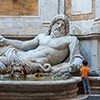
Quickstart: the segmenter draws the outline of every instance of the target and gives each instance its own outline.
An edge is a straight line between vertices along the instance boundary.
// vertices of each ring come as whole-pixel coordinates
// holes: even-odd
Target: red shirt
[[[81,76],[84,78],[88,78],[88,76],[90,72],[90,68],[87,66],[82,66],[80,69],[81,72]]]

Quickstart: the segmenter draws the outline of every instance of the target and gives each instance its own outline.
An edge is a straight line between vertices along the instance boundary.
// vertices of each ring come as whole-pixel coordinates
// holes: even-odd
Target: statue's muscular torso
[[[68,51],[68,45],[69,43],[67,42],[67,38],[66,36],[58,38],[51,38],[51,36],[43,35],[42,35],[38,37],[39,41],[39,45],[36,49],[27,51],[28,52],[23,52],[19,54],[21,58],[22,57],[24,59],[26,59],[32,61],[38,61],[36,62],[40,61],[38,62],[43,63],[44,60],[44,63],[47,62],[51,64],[52,65],[58,64],[59,63],[66,59],[66,56],[67,58],[69,52]]]

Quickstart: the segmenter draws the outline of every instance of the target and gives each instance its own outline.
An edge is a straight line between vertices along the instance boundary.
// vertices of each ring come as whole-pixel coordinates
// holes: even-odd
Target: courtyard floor
[[[100,100],[100,95],[99,94],[95,94],[87,95],[81,94],[79,95],[73,99],[65,99],[68,100]]]

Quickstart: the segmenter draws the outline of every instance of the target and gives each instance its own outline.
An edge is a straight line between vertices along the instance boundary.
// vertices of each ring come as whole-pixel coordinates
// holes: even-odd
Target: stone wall
[[[64,0],[4,0],[6,1],[2,0],[1,0],[0,5],[1,5],[0,8],[1,6],[0,15],[1,13],[0,20],[0,34],[4,35],[5,36],[18,36],[16,37],[23,36],[21,37],[28,36],[34,36],[41,33],[46,33],[48,29],[48,27],[52,18],[59,13],[64,13]],[[28,4],[32,5],[33,8],[31,9],[32,8],[27,8]],[[23,8],[22,5],[18,5],[23,3],[26,4]],[[34,12],[33,14],[34,10],[36,10],[35,14]],[[30,17],[30,13],[32,13],[31,15]],[[23,2],[26,1],[27,3]],[[8,8],[8,9],[6,8],[7,6]],[[29,14],[27,12],[28,10]],[[18,7],[18,9],[17,8],[15,7]],[[20,9],[22,10],[17,10]],[[38,8],[38,13],[37,11]],[[37,5],[38,3],[38,7]],[[33,13],[32,11],[33,9]],[[37,3],[34,3],[35,2]],[[9,10],[11,11],[8,11]],[[33,16],[34,15],[36,16]]]
[[[81,47],[80,50],[85,59],[88,60],[89,64],[89,66],[90,66],[92,70],[100,71],[100,58],[99,54],[100,50],[100,27],[99,29],[100,25],[100,14],[99,10],[100,8],[99,4],[100,6],[100,1],[98,0],[82,0],[84,1],[80,0],[65,0],[66,2],[66,6],[64,7],[66,7],[65,11],[66,15],[68,15],[70,19],[70,34],[73,35],[77,36],[79,38]]]
[[[100,34],[91,34],[83,36],[78,36],[78,37],[80,41],[80,49],[81,53],[88,62],[89,64],[88,65],[91,69],[91,71],[94,70],[100,73],[100,54],[99,56],[100,48]]]
[[[82,38],[79,37],[81,44],[81,51],[84,57],[89,61],[89,65],[93,68],[96,66],[97,67],[99,67],[100,64],[99,63],[100,58],[99,54],[100,42],[99,38],[95,38],[96,36],[99,37],[100,29],[100,11],[99,13],[100,5],[100,0],[38,0],[38,9],[37,6],[37,5],[35,6],[38,11],[38,15],[37,13],[36,16],[22,16],[24,15],[18,16],[12,16],[14,15],[8,16],[0,16],[0,34],[6,37],[18,38],[20,37],[21,39],[26,38],[32,38],[36,35],[42,33],[46,33],[53,17],[58,14],[65,14],[69,16],[70,22],[70,34],[77,36],[81,36]],[[5,10],[7,5],[3,5],[5,4],[3,3],[11,5],[11,0],[0,0],[0,14],[3,14],[4,10],[4,8]],[[30,1],[28,2],[30,5],[31,1],[37,2],[37,0],[14,0],[15,1],[16,1],[14,5],[20,5],[18,4],[22,2],[20,1]],[[92,39],[88,38],[91,37],[92,34],[92,37]],[[13,10],[12,6],[8,6],[12,8]],[[24,12],[22,8],[21,10]],[[34,5],[34,3],[31,4]],[[83,38],[86,37],[88,37],[87,38]],[[10,11],[6,12],[7,13]],[[11,14],[13,13],[8,13]],[[86,46],[84,45],[87,44]],[[91,47],[91,51],[90,49]],[[89,54],[91,55],[88,55]]]
[[[71,23],[70,28],[70,34],[79,35],[83,35],[92,33],[96,32],[95,33],[99,31],[99,28],[94,28],[95,26],[97,27],[97,19],[100,18],[99,7],[100,9],[99,4],[100,4],[99,0],[61,0],[34,0],[8,0],[1,0],[0,3],[0,16],[1,14],[0,21],[0,34],[9,35],[23,35],[23,36],[27,34],[28,35],[33,35],[42,33],[46,33],[51,20],[55,15],[60,14],[65,14],[69,16],[70,22]],[[54,9],[51,9],[52,8]]]
[[[96,3],[99,3],[100,5],[100,2],[96,1],[98,0],[83,0],[85,1],[79,0],[65,0],[66,2],[66,8],[65,12],[67,16],[68,14],[70,21],[71,19],[71,23],[70,28],[71,29],[70,33],[76,35],[84,35],[88,34],[93,33],[93,28],[96,22],[95,19],[97,18],[96,15],[98,12],[96,14],[96,11],[98,11],[98,7],[96,7]],[[100,14],[98,15],[99,17],[100,15]]]
[[[95,17],[95,1],[97,0],[83,0],[85,1],[79,0],[65,0],[66,2],[66,14],[69,16],[70,20],[76,21],[87,20],[94,19]]]
[[[30,15],[33,16],[31,15],[36,16],[38,15],[38,0],[0,0],[0,16],[22,16],[20,15],[26,16],[24,15],[28,16]]]

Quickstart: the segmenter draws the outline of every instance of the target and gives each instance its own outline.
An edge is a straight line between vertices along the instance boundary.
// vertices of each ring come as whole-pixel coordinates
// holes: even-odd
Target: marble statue
[[[4,47],[0,48],[0,70],[1,72],[6,71],[7,68],[9,64],[13,63],[20,64],[25,64],[27,67],[27,72],[29,73],[33,73],[37,70],[39,69],[40,70],[43,72],[47,72],[70,68],[71,70],[75,67],[80,67],[82,62],[83,58],[80,53],[79,48],[79,43],[78,39],[74,36],[70,36],[69,33],[69,20],[67,16],[60,14],[56,16],[55,16],[51,22],[49,30],[48,30],[47,34],[40,34],[38,35],[34,38],[32,40],[24,41],[9,39],[2,36],[0,36],[0,43],[2,43]]]

